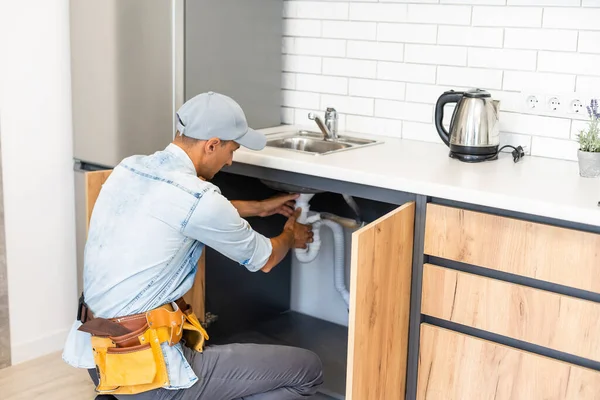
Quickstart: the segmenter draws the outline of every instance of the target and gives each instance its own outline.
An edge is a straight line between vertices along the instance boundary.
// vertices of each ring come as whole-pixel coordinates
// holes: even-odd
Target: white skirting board
[[[47,334],[39,337],[32,341],[24,342],[19,342],[17,338],[12,340],[11,351],[11,365],[15,365],[27,361],[52,353],[63,350],[67,338],[70,327],[65,329]]]

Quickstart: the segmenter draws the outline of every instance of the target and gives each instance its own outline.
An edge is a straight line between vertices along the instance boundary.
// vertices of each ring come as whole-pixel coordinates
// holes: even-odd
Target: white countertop
[[[448,147],[440,144],[377,136],[386,143],[320,156],[300,153],[283,149],[267,147],[261,151],[252,151],[241,147],[234,155],[235,162],[390,189],[425,195],[587,224],[600,226],[600,179],[580,178],[576,162],[526,156],[515,164],[510,153],[502,153],[498,160],[481,163],[465,163],[448,157]],[[260,130],[268,135],[299,129],[293,126],[283,126]],[[339,132],[342,136],[374,137],[368,135]]]

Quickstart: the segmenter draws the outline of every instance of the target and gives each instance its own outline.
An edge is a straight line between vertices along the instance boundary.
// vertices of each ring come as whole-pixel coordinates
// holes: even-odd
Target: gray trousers
[[[198,353],[182,345],[184,354],[199,379],[191,388],[173,391],[160,389],[135,395],[117,395],[117,400],[288,400],[305,399],[312,396],[323,382],[322,365],[317,355],[307,350],[293,347],[251,344],[232,344],[220,346],[207,346],[203,353]],[[96,370],[88,370],[92,379],[97,384]]]

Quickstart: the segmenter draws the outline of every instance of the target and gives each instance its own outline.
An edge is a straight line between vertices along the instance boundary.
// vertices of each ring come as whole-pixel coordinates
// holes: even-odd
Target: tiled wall
[[[340,129],[357,132],[388,134],[410,139],[441,142],[433,125],[434,104],[444,90],[477,87],[488,89],[501,103],[501,119],[502,143],[522,144],[534,155],[575,160],[578,146],[574,136],[585,122],[573,120],[565,113],[538,115],[525,107],[526,94],[582,92],[600,95],[600,0],[427,0],[315,1],[285,0],[283,53],[284,60],[282,114],[284,122],[317,127],[306,118],[309,111],[322,112],[328,106],[334,106],[341,114]]]

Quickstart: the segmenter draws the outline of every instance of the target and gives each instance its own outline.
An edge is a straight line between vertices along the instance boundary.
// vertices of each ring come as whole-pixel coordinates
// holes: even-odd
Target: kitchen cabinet
[[[291,255],[269,274],[252,274],[207,248],[204,277],[199,271],[191,296],[219,318],[209,328],[213,344],[242,341],[296,345],[315,351],[323,360],[325,379],[323,392],[338,398],[430,400],[465,399],[595,399],[600,391],[600,279],[596,271],[600,263],[600,227],[545,218],[459,202],[258,167],[234,164],[214,179],[226,197],[244,200],[264,198],[274,194],[261,184],[261,178],[323,191],[311,200],[311,209],[346,216],[345,203],[334,196],[349,194],[360,200],[365,225],[352,233],[350,264],[350,302],[347,327],[290,309]],[[275,217],[248,219],[254,229],[270,237],[280,232],[286,218]],[[89,183],[97,186],[101,179],[90,179]],[[225,288],[236,294],[223,295]],[[89,189],[90,197],[98,189]]]
[[[490,400],[527,400],[531,399],[566,400],[597,399],[600,385],[600,375],[596,371],[531,353],[424,323],[421,327],[421,353],[419,365],[420,370],[417,396],[417,400],[462,400],[467,399]]]
[[[414,236],[415,202],[409,200],[398,205],[365,201],[366,207],[362,210],[369,222],[352,233],[350,280],[350,299],[348,327],[289,310],[290,255],[269,274],[251,273],[207,248],[200,262],[194,285],[186,297],[200,317],[199,309],[217,313],[218,319],[209,326],[210,343],[246,342],[287,344],[307,348],[317,353],[323,361],[325,380],[323,392],[334,397],[359,400],[402,398],[405,392]],[[235,192],[263,198],[269,194],[267,189],[251,178],[238,178],[225,174],[218,185],[226,197],[240,199]],[[86,198],[89,218],[101,186],[110,175],[110,171],[86,172]],[[254,228],[263,233],[274,235],[281,231],[286,218],[275,216],[270,218],[249,219]],[[247,185],[254,190],[245,190],[243,185]],[[338,209],[338,205],[332,203],[331,208]]]
[[[474,210],[464,206],[428,203],[427,207],[424,237],[424,259],[420,311],[421,315],[416,399],[421,400],[478,398],[483,399],[597,399],[600,392],[600,324],[600,280],[597,270],[600,265],[600,229],[589,226],[569,226],[562,221],[536,221],[529,215],[509,216],[495,210]]]

